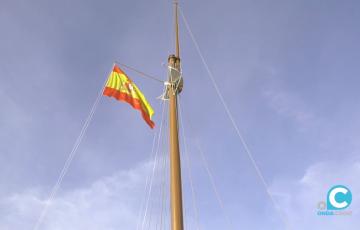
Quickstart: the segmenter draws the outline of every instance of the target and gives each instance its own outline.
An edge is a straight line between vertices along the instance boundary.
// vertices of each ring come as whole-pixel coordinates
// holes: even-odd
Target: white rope
[[[216,185],[215,180],[209,166],[204,154],[204,153],[201,147],[198,139],[196,139],[196,145],[200,154],[202,160],[208,175],[211,183],[212,187],[217,199],[220,206],[227,221],[229,226],[231,229],[235,229],[233,224],[229,216],[227,215],[224,203],[221,197]]]
[[[278,213],[286,228],[290,229],[288,222],[285,217],[285,216],[277,203],[270,192],[267,184],[262,173],[261,172],[249,148],[238,127],[231,112],[226,103],[221,93],[213,75],[204,57],[188,23],[183,13],[181,8],[179,7],[181,15],[187,30],[198,53],[212,83],[221,102],[224,107],[227,114],[232,124],[232,125],[236,132],[251,162],[267,193],[271,201]]]
[[[233,224],[229,216],[227,215],[224,203],[218,190],[216,185],[215,180],[211,171],[208,163],[205,157],[205,155],[203,151],[199,142],[198,138],[195,138],[195,143],[201,157],[201,159],[205,168],[211,184],[215,195],[221,209],[231,229],[235,229]],[[188,122],[191,129],[192,127],[192,126],[189,119],[188,118]]]
[[[144,198],[141,203],[138,214],[138,218],[136,230],[138,230],[140,226],[141,220],[141,214],[145,204],[146,199],[146,195],[145,195]],[[151,155],[150,159],[152,159],[155,153],[156,134],[156,132],[154,132],[154,136],[152,146]],[[149,184],[149,180],[151,175],[150,174],[146,177],[146,181],[144,190],[145,194],[147,193],[146,192]]]
[[[99,103],[102,97],[103,90],[105,86],[106,82],[105,80],[105,82],[102,86],[94,103],[91,108],[90,112],[86,120],[76,141],[72,149],[72,150],[68,156],[63,167],[56,183],[53,187],[50,194],[49,198],[48,198],[42,211],[33,229],[38,230],[44,219],[53,200],[56,195],[69,168],[75,155],[76,155],[79,145],[80,145],[89,125],[90,125],[91,122],[96,110]]]
[[[150,180],[150,185],[146,202],[145,210],[141,229],[143,230],[145,225],[145,221],[147,216],[148,206],[149,208],[149,202],[152,190],[153,181],[155,172],[156,170],[155,171],[157,164],[157,160],[159,149],[160,142],[162,131],[162,127],[164,118],[164,114],[165,106],[163,106],[161,123],[160,124],[158,139],[157,145],[157,149],[155,155],[154,163],[152,172]]]
[[[165,204],[164,211],[165,209],[164,218],[164,229],[171,229],[170,222],[170,189],[167,189],[165,191]],[[168,170],[166,174],[166,186],[169,188],[170,188],[170,171]],[[169,169],[170,167],[169,157],[167,157],[166,160],[166,168]],[[166,143],[168,147],[169,145],[169,138],[168,138]],[[169,153],[168,151],[167,153]]]
[[[139,70],[135,69],[135,68],[121,63],[117,61],[115,61],[115,63],[131,70],[137,73],[141,76],[158,82],[164,83],[165,81],[159,79],[155,77],[145,73]]]
[[[186,203],[184,203],[183,208],[183,223],[184,229],[188,229],[189,222],[188,219],[189,221],[188,215],[189,217],[188,210],[188,204]]]
[[[193,181],[191,169],[191,164],[186,141],[185,131],[183,123],[182,114],[182,110],[180,100],[178,101],[179,109],[180,125],[181,127],[184,146],[184,150],[186,158],[186,162],[190,184],[192,197],[192,202],[195,215],[196,227],[197,230],[200,230],[199,213],[198,207],[196,201],[196,195],[193,183]]]
[[[165,211],[166,197],[166,176],[168,171],[166,165],[167,167],[167,151],[166,146],[167,148],[166,142],[168,141],[164,140],[169,138],[164,138],[163,148],[163,169],[161,173],[162,173],[161,193],[161,198],[160,217],[160,225],[159,230],[163,229],[164,223],[163,219],[165,218],[164,211]],[[167,122],[165,122],[165,127],[167,127]]]
[[[163,207],[163,205],[165,201],[165,196],[164,198],[165,192],[165,183],[166,183],[165,179],[166,173],[165,175],[166,170],[165,166],[166,162],[166,148],[165,143],[167,138],[162,138],[161,149],[161,157],[159,157],[159,163],[158,178],[160,178],[159,185],[159,190],[158,197],[157,197],[159,201],[158,205],[159,211],[160,214],[155,217],[157,217],[155,227],[155,229],[161,229],[162,227]],[[165,120],[163,125],[164,127],[164,131],[167,126],[166,118]]]
[[[159,220],[160,218],[159,224],[159,228],[157,229],[162,229],[163,227],[163,220],[165,200],[165,188],[166,180],[165,182],[166,177],[165,172],[166,168],[166,159],[164,155],[163,160],[163,169],[162,171],[163,175],[161,183],[161,189],[160,194],[161,192],[160,198],[161,196],[160,205],[160,211]]]

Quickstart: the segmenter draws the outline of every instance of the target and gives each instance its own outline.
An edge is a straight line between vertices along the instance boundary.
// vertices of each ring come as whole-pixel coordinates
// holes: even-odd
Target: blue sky
[[[268,190],[280,207],[291,229],[315,229],[354,230],[359,226],[360,166],[360,99],[359,86],[360,36],[359,15],[360,5],[359,1],[303,1],[227,0],[223,1],[181,1],[180,4],[222,93],[268,185]],[[146,73],[165,79],[167,58],[174,48],[172,1],[46,1],[2,0],[0,10],[0,230],[32,229],[75,141],[94,101],[115,60],[135,67]],[[150,156],[154,134],[159,132],[161,117],[161,104],[156,98],[162,93],[162,85],[144,78],[131,71],[126,71],[142,90],[155,110],[156,130],[150,130],[137,113],[126,104],[103,97],[60,189],[39,229],[43,230],[71,229],[136,229],[146,178],[151,174],[153,161]],[[201,229],[286,229],[257,175],[219,99],[182,21],[180,22],[181,56],[185,86],[180,99],[183,110],[184,124]],[[353,193],[353,201],[349,209],[354,213],[350,216],[322,217],[316,215],[318,202],[325,200],[328,189],[337,184],[347,185]],[[187,226],[192,229],[196,228],[186,161],[183,150],[183,176]],[[218,203],[196,147],[197,139],[201,144],[224,205],[223,211]],[[155,173],[154,190],[151,199],[153,220],[159,220],[158,203],[163,172],[161,168]],[[232,226],[227,225],[226,215],[231,220]]]

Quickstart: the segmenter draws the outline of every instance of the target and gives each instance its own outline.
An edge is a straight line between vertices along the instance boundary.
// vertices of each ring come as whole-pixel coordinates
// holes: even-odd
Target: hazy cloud
[[[57,196],[50,205],[48,212],[40,229],[53,230],[67,229],[72,230],[84,229],[95,230],[102,229],[106,230],[115,229],[135,229],[137,222],[141,200],[144,196],[144,187],[146,178],[150,173],[152,164],[150,162],[141,164],[134,168],[129,170],[120,171],[111,176],[102,178],[95,181],[90,185],[83,188],[79,188],[69,191],[65,191]],[[47,189],[41,188],[27,190],[21,193],[16,193],[2,199],[0,202],[2,209],[0,217],[0,229],[4,230],[19,229],[31,229],[35,223],[41,211],[45,204],[48,193]]]
[[[356,230],[360,223],[359,214],[360,205],[359,201],[360,187],[358,180],[360,173],[360,161],[351,162],[347,161],[345,162],[321,162],[313,165],[308,168],[302,178],[296,179],[286,178],[278,179],[273,182],[270,189],[278,201],[281,207],[286,215],[289,222],[294,230],[313,229]],[[321,201],[326,201],[326,196],[329,189],[336,185],[345,185],[350,189],[353,195],[353,200],[348,209],[353,211],[352,216],[317,216],[317,204]]]

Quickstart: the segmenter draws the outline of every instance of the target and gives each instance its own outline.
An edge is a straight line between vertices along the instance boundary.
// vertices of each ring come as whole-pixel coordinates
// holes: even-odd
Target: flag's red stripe
[[[125,76],[125,73],[116,65],[114,65],[113,72],[116,72],[120,74],[124,74]]]
[[[151,121],[150,117],[143,108],[140,100],[132,97],[129,94],[123,93],[115,89],[109,87],[105,87],[103,94],[104,95],[111,97],[114,97],[115,99],[129,103],[133,108],[140,111],[142,115],[143,118],[150,127],[154,129],[155,125],[153,121]]]

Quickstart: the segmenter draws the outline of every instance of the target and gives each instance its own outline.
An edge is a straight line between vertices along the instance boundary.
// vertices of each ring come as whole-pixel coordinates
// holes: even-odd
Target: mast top
[[[178,16],[178,0],[174,0],[174,4],[175,18],[175,51],[176,49],[175,56],[178,58],[180,58],[180,52],[179,37],[179,33]]]
[[[174,13],[175,21],[174,19],[175,33],[175,54],[173,54],[169,55],[168,60],[168,67],[169,65],[168,76],[169,82],[173,85],[174,89],[174,93],[178,94],[182,91],[183,85],[183,80],[181,76],[180,51],[179,36],[179,32],[178,11],[178,0],[174,0]],[[167,93],[168,94],[168,90],[167,91],[166,95]],[[168,95],[166,97],[168,99]]]

